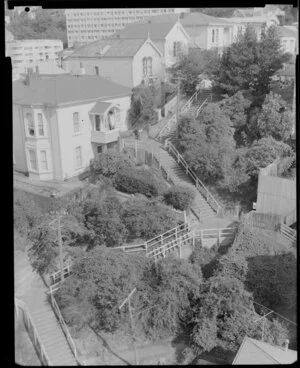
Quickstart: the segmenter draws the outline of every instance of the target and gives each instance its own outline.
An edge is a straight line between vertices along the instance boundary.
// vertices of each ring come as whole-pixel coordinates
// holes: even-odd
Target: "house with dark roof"
[[[190,37],[190,45],[193,47],[198,47],[202,49],[209,49],[214,48],[222,50],[225,47],[229,46],[232,41],[232,23],[228,20],[211,16],[197,12],[192,13],[182,13],[179,15],[176,14],[162,15],[141,20],[137,23],[146,23],[149,21],[158,28],[161,24],[174,23],[178,22]]]
[[[131,89],[100,77],[83,75],[78,76],[64,75],[43,77],[32,73],[23,80],[13,82],[13,150],[15,163],[14,170],[27,174],[32,178],[39,180],[62,181],[78,175],[89,165],[90,159],[94,158],[97,154],[108,149],[116,149],[121,131],[127,130],[127,112],[130,106]]]
[[[76,49],[64,59],[63,64],[64,69],[74,74],[80,74],[84,73],[88,75],[94,75],[109,79],[113,82],[132,88],[138,85],[144,81],[146,82],[150,79],[164,79],[164,71],[162,53],[152,41],[149,37],[145,38],[139,38],[125,39],[118,37],[118,38],[98,40]]]
[[[188,48],[193,45],[193,41],[180,23],[178,15],[174,17],[174,16],[167,17],[166,14],[162,16],[154,17],[150,17],[145,20],[127,25],[124,29],[119,31],[115,36],[124,39],[145,39],[149,36],[150,38],[160,51],[164,58],[164,65],[166,68],[170,67],[176,63],[181,55],[188,53]],[[154,21],[155,18],[159,18],[161,22]]]
[[[268,343],[250,338],[246,336],[243,341],[238,351],[232,364],[235,365],[265,365],[274,364],[278,365],[285,364],[294,364],[297,360],[297,351],[292,350],[288,349],[288,342],[287,340],[284,347],[275,346]]]

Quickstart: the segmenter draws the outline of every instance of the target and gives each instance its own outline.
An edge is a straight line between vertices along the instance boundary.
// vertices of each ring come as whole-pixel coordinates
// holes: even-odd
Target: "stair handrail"
[[[67,326],[62,315],[60,310],[55,300],[53,293],[50,293],[50,298],[53,309],[58,318],[59,322],[66,337],[72,352],[76,360],[79,365],[82,365],[79,359],[78,358],[76,346],[71,336]]]
[[[165,240],[169,237],[174,235],[174,233],[186,230],[190,229],[189,228],[189,224],[185,222],[169,230],[165,231],[165,232],[154,237],[143,243],[135,245],[123,246],[110,248],[113,249],[120,249],[124,250],[128,248],[132,249],[136,248],[140,248],[144,247],[143,251],[147,251],[149,247],[155,246],[155,245],[163,240]],[[155,242],[152,245],[151,242]],[[171,234],[169,235],[166,237],[167,234]]]
[[[24,302],[19,299],[15,297],[15,304],[16,308],[20,308],[23,312],[26,317],[27,322],[31,325],[32,330],[34,337],[33,335],[33,340],[32,342],[34,346],[37,350],[40,356],[40,358],[43,364],[48,365],[53,365],[51,362],[47,353],[44,345],[40,337],[36,327],[30,314]],[[29,335],[32,341],[32,338],[29,333]],[[28,329],[30,328],[26,326]]]
[[[175,112],[172,116],[159,132],[156,137],[160,139],[161,137],[165,132],[166,131],[172,128],[170,127],[175,123],[176,125],[177,121],[177,115]]]
[[[296,230],[291,229],[290,227],[282,223],[280,225],[280,232],[282,235],[283,236],[289,240],[292,241],[293,245],[296,241],[297,239],[297,234]]]
[[[209,97],[207,97],[201,105],[197,108],[196,113],[196,117],[198,117],[200,111],[203,106],[207,101]]]
[[[166,125],[164,125],[164,126],[157,135],[157,138],[161,138],[161,137],[166,130],[170,129],[172,124],[177,123],[177,113],[175,112],[168,121]],[[198,91],[197,89],[196,91],[188,100],[183,106],[180,110],[180,113],[184,113],[186,109],[189,109],[194,100],[197,99]]]
[[[223,210],[222,206],[221,206],[209,191],[203,183],[189,166],[183,157],[177,150],[171,142],[167,138],[166,143],[166,147],[175,154],[178,163],[180,163],[183,165],[187,172],[192,178],[195,182],[195,185],[198,190],[201,194],[204,194],[206,200],[209,204],[209,200],[213,200],[212,201],[217,208],[213,206],[212,206],[215,211],[216,209],[217,214],[221,214]],[[200,189],[199,185],[204,189],[204,193]]]
[[[197,99],[198,91],[197,89],[195,92],[183,106],[180,111],[182,114],[186,109],[190,109],[191,106],[194,100]]]

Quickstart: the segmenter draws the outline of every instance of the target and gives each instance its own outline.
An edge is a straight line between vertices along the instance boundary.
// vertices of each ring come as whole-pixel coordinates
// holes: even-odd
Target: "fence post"
[[[192,247],[193,250],[195,250],[195,231],[193,231]]]
[[[177,226],[175,229],[175,235],[176,241],[178,237],[177,232]]]
[[[137,160],[137,140],[135,140],[135,157]]]
[[[217,244],[219,248],[220,245],[220,229],[218,229],[218,239]]]
[[[181,259],[181,238],[179,241],[179,259]]]
[[[204,246],[204,242],[203,239],[204,239],[203,234],[203,230],[200,230],[200,234],[201,246],[203,247]]]

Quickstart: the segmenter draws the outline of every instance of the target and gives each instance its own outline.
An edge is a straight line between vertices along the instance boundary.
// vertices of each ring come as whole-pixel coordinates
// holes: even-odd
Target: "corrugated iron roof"
[[[133,57],[140,48],[145,42],[145,39],[122,39],[115,38],[111,39],[107,39],[99,40],[92,42],[77,49],[70,55],[66,58],[79,57],[94,57],[105,58],[128,57]]]
[[[47,78],[40,78],[36,76],[32,77],[29,85],[25,85],[22,80],[15,81],[13,84],[13,102],[24,105],[43,104],[56,105],[73,102],[103,98],[110,98],[122,96],[127,96],[131,95],[131,89],[103,78],[96,76],[91,76],[83,75],[79,76],[67,75],[60,75]]]
[[[238,364],[261,364],[280,364],[291,364],[297,361],[297,351],[287,349],[287,351],[282,347],[274,346],[268,343],[250,338],[246,336],[243,341],[242,345],[241,345],[233,362],[233,365]],[[251,348],[251,361],[249,361],[249,354],[247,354],[247,350]],[[253,354],[253,349],[255,350],[255,354]]]

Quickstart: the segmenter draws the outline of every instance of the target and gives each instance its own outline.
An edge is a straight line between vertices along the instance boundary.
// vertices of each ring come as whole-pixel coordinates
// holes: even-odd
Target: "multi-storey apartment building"
[[[13,73],[18,74],[26,72],[28,68],[34,68],[35,63],[40,61],[53,60],[58,61],[58,57],[57,53],[63,50],[63,42],[60,40],[34,39],[28,40],[15,40],[6,42],[6,56],[11,57],[12,63]]]
[[[83,42],[90,42],[94,40],[105,38],[124,28],[127,24],[138,21],[144,18],[161,14],[172,14],[176,13],[189,12],[189,8],[126,8],[121,9],[66,9],[66,18],[68,45],[69,47],[73,46],[74,41]]]
[[[76,76],[66,75],[45,77],[37,75],[31,75],[24,80],[19,80],[13,83],[13,153],[15,170],[27,174],[32,178],[39,180],[54,180],[61,181],[78,175],[89,165],[90,159],[94,158],[97,154],[107,149],[114,149],[118,146],[119,132],[127,129],[127,112],[130,106],[131,90],[127,88],[97,76]]]

